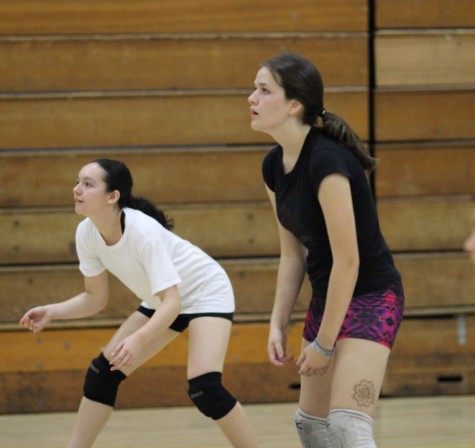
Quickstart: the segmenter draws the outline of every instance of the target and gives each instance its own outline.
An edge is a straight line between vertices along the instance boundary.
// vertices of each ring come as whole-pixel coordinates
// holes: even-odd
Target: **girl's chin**
[[[256,131],[262,132],[266,132],[266,130],[261,127],[255,120],[251,121],[251,125],[250,125],[253,130]]]
[[[75,203],[75,213],[79,215],[85,215],[84,211],[82,209],[81,204]]]

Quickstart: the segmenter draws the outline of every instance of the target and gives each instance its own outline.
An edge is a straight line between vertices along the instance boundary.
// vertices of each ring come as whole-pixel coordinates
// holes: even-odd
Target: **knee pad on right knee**
[[[298,409],[295,414],[295,425],[303,448],[330,448],[330,444],[327,432],[327,420],[324,418],[310,415],[304,412],[300,409]]]
[[[198,409],[206,416],[216,420],[220,419],[227,415],[236,405],[237,401],[223,386],[221,380],[222,375],[221,372],[210,372],[188,380],[189,386],[188,395]]]
[[[102,353],[98,357],[93,359],[87,371],[84,383],[83,392],[85,397],[89,399],[109,406],[114,407],[120,383],[127,377],[120,371],[111,371],[111,367],[108,361]]]
[[[335,409],[330,412],[328,420],[328,434],[331,442],[331,446],[345,448],[377,448],[372,433],[372,427],[373,419],[368,415],[359,411],[348,409]]]

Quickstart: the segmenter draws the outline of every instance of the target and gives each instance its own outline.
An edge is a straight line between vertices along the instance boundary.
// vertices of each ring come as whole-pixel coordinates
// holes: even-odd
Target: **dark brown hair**
[[[170,231],[173,227],[173,221],[167,218],[162,210],[143,197],[134,196],[132,193],[133,182],[131,173],[127,166],[121,161],[109,159],[97,159],[91,162],[99,165],[106,173],[104,179],[108,192],[119,191],[120,195],[118,203],[120,209],[127,207],[139,210],[158,221],[162,225]]]
[[[341,118],[337,115],[326,111],[324,107],[324,87],[320,73],[313,63],[301,56],[293,53],[282,53],[266,61],[261,65],[269,70],[277,83],[284,89],[285,95],[288,100],[294,99],[301,103],[304,109],[302,119],[304,123],[313,126],[317,126],[329,135],[343,143],[350,148],[355,151],[365,170],[369,172],[375,168],[375,159],[370,155],[366,146],[360,139],[352,128]]]

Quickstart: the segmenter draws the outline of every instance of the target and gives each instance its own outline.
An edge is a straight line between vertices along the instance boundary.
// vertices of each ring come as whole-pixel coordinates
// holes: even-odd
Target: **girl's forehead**
[[[100,180],[103,176],[103,171],[101,167],[96,163],[90,163],[82,167],[79,173],[79,177],[87,177],[96,179]]]
[[[276,82],[270,70],[266,67],[262,67],[257,73],[256,78],[256,83],[276,84]]]

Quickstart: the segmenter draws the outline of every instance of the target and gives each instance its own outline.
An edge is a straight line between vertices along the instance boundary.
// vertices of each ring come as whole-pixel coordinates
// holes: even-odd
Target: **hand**
[[[53,319],[52,313],[48,311],[47,307],[43,306],[39,306],[41,307],[36,307],[30,310],[20,319],[19,323],[24,327],[35,333],[42,331],[49,323]]]
[[[275,330],[271,329],[269,336],[268,349],[268,353],[271,363],[277,366],[283,366],[287,364],[293,360],[293,355],[286,355],[286,337],[285,332],[279,330]]]
[[[118,344],[115,349],[111,354],[110,364],[112,365],[111,371],[120,370],[125,367],[131,367],[137,359],[144,345],[142,340],[138,334],[134,333],[127,337]]]
[[[327,371],[330,363],[331,357],[323,355],[314,350],[310,344],[303,350],[299,357],[297,361],[297,366],[299,366],[299,374],[303,376],[324,375]]]

